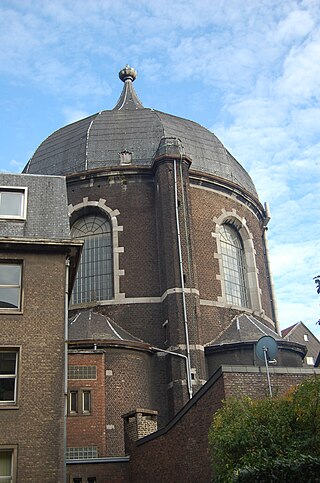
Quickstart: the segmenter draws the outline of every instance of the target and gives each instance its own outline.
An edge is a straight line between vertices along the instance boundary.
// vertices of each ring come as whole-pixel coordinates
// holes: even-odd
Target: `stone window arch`
[[[113,298],[113,260],[112,233],[110,221],[106,217],[96,213],[92,213],[79,217],[72,226],[71,231],[72,238],[77,238],[84,239],[84,244],[82,253],[73,290],[72,299],[72,304],[78,304],[101,300],[107,300]]]
[[[113,209],[106,205],[106,200],[101,198],[97,201],[89,201],[86,196],[81,202],[75,205],[70,204],[68,208],[71,221],[71,235],[73,237],[86,240],[83,250],[83,254],[90,245],[91,259],[98,263],[99,258],[101,258],[103,267],[100,272],[100,268],[96,263],[95,274],[103,275],[100,286],[96,281],[92,285],[90,281],[84,279],[88,276],[83,272],[82,287],[78,285],[76,280],[72,298],[72,304],[83,304],[95,302],[99,303],[116,303],[120,300],[124,300],[125,294],[120,292],[120,276],[124,275],[124,270],[120,268],[120,256],[124,251],[124,247],[119,246],[119,232],[123,232],[123,226],[119,225],[118,220],[119,210]],[[101,241],[102,241],[102,248],[100,253],[93,253]],[[80,273],[82,261],[82,256],[78,273]]]
[[[226,300],[229,304],[245,307],[251,307],[248,288],[246,263],[245,258],[245,253],[242,240],[236,228],[230,224],[223,223],[219,232],[220,238],[221,256],[222,266],[222,277],[224,285]]]
[[[212,220],[216,223],[213,235],[216,239],[217,247],[217,251],[215,255],[219,262],[219,274],[217,274],[217,279],[221,280],[221,287],[222,295],[218,297],[218,301],[226,305],[249,309],[258,314],[263,314],[261,299],[261,292],[258,279],[258,269],[256,263],[256,254],[253,241],[253,236],[248,227],[245,218],[238,216],[236,209],[229,212],[223,211],[221,216]],[[225,235],[226,228],[238,241],[240,257],[242,257],[242,263],[239,258],[238,275],[240,278],[239,283],[239,287],[245,287],[242,295],[232,298],[228,293],[229,289],[226,289],[224,263],[228,263],[223,252],[225,250],[223,238]],[[242,289],[238,288],[238,295]]]

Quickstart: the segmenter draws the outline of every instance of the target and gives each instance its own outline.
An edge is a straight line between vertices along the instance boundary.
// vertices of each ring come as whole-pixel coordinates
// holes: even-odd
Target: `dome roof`
[[[133,85],[136,75],[135,70],[127,66],[118,73],[120,78],[124,83],[123,90],[117,103],[113,110],[105,110],[59,129],[42,142],[27,165],[24,171],[31,174],[66,175],[83,172],[93,169],[100,169],[116,167],[124,163],[121,159],[121,153],[129,154],[131,166],[140,166],[151,167],[158,150],[162,138],[178,138],[181,142],[184,154],[191,158],[192,162],[190,170],[210,174],[234,183],[243,188],[256,197],[257,195],[253,182],[248,174],[213,133],[195,122],[148,108],[144,108],[136,94]]]

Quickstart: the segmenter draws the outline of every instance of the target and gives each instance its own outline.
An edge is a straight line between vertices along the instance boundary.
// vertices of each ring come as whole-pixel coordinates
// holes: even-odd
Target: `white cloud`
[[[319,61],[320,55],[320,32],[315,32],[314,39],[305,42],[301,45],[293,46],[284,62],[282,75],[277,82],[277,87],[279,96],[284,96],[293,103],[301,105],[315,99],[320,100],[320,65]]]
[[[89,116],[90,114],[83,110],[70,107],[63,108],[63,112],[66,124],[70,124],[77,121],[85,118]]]
[[[110,95],[113,76],[124,62],[132,63],[150,84],[146,95],[152,100],[154,82],[162,92],[167,106],[171,101],[168,89],[172,83],[176,91],[192,85],[192,96],[185,98],[185,112],[199,99],[203,119],[209,118],[215,133],[252,175],[262,201],[269,200],[271,205],[270,249],[281,305],[281,318],[290,324],[296,321],[295,314],[305,315],[311,321],[315,310],[308,287],[318,259],[316,250],[320,216],[317,197],[320,187],[320,109],[319,105],[320,79],[320,12],[318,0],[288,0],[284,2],[273,0],[227,0],[158,0],[154,2],[127,0],[75,0],[71,2],[56,0],[51,2],[11,0],[0,5],[0,71],[10,84],[17,83],[23,88],[32,86],[37,90],[56,97],[61,104],[58,109],[67,124],[90,114],[88,99],[95,97],[100,99]],[[21,165],[14,160],[11,165],[20,171]]]
[[[295,40],[306,36],[312,29],[314,25],[314,21],[311,16],[309,12],[304,10],[295,10],[290,12],[287,17],[283,20],[279,22],[278,27],[276,34],[280,41],[291,42]]]

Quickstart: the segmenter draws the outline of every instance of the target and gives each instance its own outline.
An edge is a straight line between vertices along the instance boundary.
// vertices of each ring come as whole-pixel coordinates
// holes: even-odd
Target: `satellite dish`
[[[262,336],[258,341],[256,344],[256,354],[259,359],[264,360],[265,360],[265,354],[266,352],[267,360],[269,361],[275,359],[277,355],[278,351],[278,346],[277,342],[273,337],[269,336]]]
[[[278,348],[277,341],[273,337],[269,336],[263,336],[256,342],[256,353],[257,357],[265,362],[270,397],[272,397],[272,391],[268,364],[276,362],[275,358],[278,352]]]

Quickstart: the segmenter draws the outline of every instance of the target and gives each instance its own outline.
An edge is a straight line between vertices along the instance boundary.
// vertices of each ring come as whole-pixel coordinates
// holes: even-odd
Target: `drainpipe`
[[[183,316],[184,322],[184,326],[186,345],[186,354],[187,362],[186,360],[187,383],[188,391],[190,400],[192,397],[192,385],[191,374],[190,351],[188,323],[186,305],[186,301],[184,281],[183,276],[183,263],[182,256],[181,239],[179,219],[178,202],[177,176],[177,163],[174,159],[174,193],[175,205],[176,223],[177,231],[178,251],[180,272],[180,276],[182,292]]]
[[[189,360],[187,356],[183,354],[172,351],[166,350],[160,348],[154,347],[152,347],[150,348],[158,352],[161,352],[175,356],[177,356],[185,359],[186,367],[186,371],[188,375],[189,368],[188,363]],[[189,399],[193,398],[192,397],[192,392],[191,395],[189,390]]]
[[[68,392],[68,316],[69,294],[69,275],[70,261],[67,257],[65,264],[65,298],[64,331],[64,433],[63,437],[64,441],[63,445],[64,447],[64,462],[63,481],[66,481],[66,459],[67,437],[66,431],[67,421],[67,406],[68,402],[67,398]]]
[[[271,270],[269,250],[268,246],[267,231],[267,226],[271,218],[269,205],[266,201],[265,206],[266,218],[264,219],[263,226],[263,237],[265,252],[265,256],[267,264],[267,269],[269,277],[271,295],[271,299],[275,324],[275,329],[277,333],[281,336],[280,325],[278,317],[278,310],[275,292],[273,278]]]

